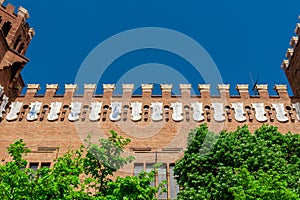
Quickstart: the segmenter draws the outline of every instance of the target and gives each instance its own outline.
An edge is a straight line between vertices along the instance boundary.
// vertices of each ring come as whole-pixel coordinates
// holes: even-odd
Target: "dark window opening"
[[[12,26],[11,27],[11,22],[8,21],[4,23],[2,27],[2,31],[5,37],[7,36]]]
[[[289,112],[290,111],[293,109],[289,106],[286,106],[286,108]]]
[[[33,171],[37,171],[38,167],[38,163],[30,163],[29,168],[33,170]]]
[[[265,106],[265,108],[267,111],[271,111],[271,107],[269,106]]]
[[[109,107],[108,105],[104,105],[103,107],[104,111],[106,111],[110,108]]]
[[[203,108],[207,111],[209,111],[210,110],[210,106],[207,105]]]
[[[49,107],[48,105],[44,105],[43,107],[43,111],[41,112],[46,113]]]
[[[23,108],[23,110],[25,110],[29,108],[29,105],[24,105]]]

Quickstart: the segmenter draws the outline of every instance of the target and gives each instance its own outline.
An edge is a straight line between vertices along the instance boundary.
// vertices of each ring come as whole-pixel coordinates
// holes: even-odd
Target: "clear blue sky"
[[[58,83],[61,87],[59,93],[63,93],[63,84],[68,83],[73,83],[79,68],[86,57],[99,43],[114,35],[127,30],[143,27],[162,27],[180,32],[192,38],[204,47],[216,64],[221,75],[224,83],[230,83],[233,89],[237,83],[251,83],[249,72],[253,74],[253,79],[259,78],[260,83],[268,83],[271,89],[275,83],[288,84],[284,74],[280,67],[281,63],[284,58],[300,12],[300,0],[283,1],[233,0],[225,1],[221,0],[215,1],[191,0],[187,1],[179,0],[152,0],[147,1],[137,0],[120,1],[112,0],[108,1],[100,0],[73,1],[63,0],[28,0],[24,1],[18,0],[10,0],[9,2],[16,6],[21,5],[29,10],[30,15],[29,24],[37,31],[26,55],[30,60],[22,73],[25,83],[40,83],[43,89],[46,83]],[[129,53],[118,58],[108,69],[106,78],[102,78],[99,83],[116,81],[113,77],[119,77],[118,73],[124,73],[135,66],[150,63],[159,63],[186,72],[185,76],[191,84],[203,83],[203,80],[194,75],[190,64],[176,55],[166,51],[145,49]]]

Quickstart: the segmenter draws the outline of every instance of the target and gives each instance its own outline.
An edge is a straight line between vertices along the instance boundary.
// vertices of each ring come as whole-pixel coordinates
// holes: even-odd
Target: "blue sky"
[[[284,74],[280,67],[281,63],[284,58],[300,12],[300,1],[295,0],[283,1],[234,0],[226,1],[221,0],[213,1],[191,0],[187,1],[177,0],[159,0],[143,1],[139,0],[121,1],[112,0],[108,1],[100,0],[75,1],[61,0],[44,0],[40,1],[32,0],[10,0],[9,2],[16,6],[21,5],[29,10],[30,15],[29,24],[37,31],[26,55],[30,60],[22,73],[25,83],[40,83],[42,88],[41,93],[43,93],[46,83],[58,83],[61,87],[59,93],[63,92],[64,83],[73,83],[81,65],[92,50],[99,44],[112,36],[127,30],[144,27],[161,27],[182,33],[196,41],[206,50],[217,66],[224,83],[229,83],[233,89],[236,84],[251,83],[250,71],[254,79],[259,78],[260,84],[269,83],[270,93],[274,94],[271,89],[274,84],[288,84]],[[157,49],[142,49],[122,55],[109,66],[98,66],[106,68],[105,75],[98,84],[116,82],[118,77],[137,66],[143,66],[150,63],[157,63],[174,69],[186,78],[196,88],[198,83],[204,83],[203,77],[198,76],[190,63],[173,53]],[[161,72],[169,82],[178,81],[178,77],[164,74],[166,70]],[[111,46],[112,50],[119,47]],[[136,79],[143,79],[137,75]]]

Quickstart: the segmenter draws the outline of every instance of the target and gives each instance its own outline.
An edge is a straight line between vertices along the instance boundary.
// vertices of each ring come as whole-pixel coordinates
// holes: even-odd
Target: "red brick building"
[[[17,139],[22,138],[33,152],[27,155],[29,162],[28,167],[37,168],[44,166],[52,166],[54,158],[64,153],[70,148],[78,148],[88,133],[95,139],[108,136],[111,129],[132,140],[126,152],[136,157],[135,162],[125,167],[119,174],[131,175],[144,169],[149,170],[154,163],[160,162],[164,164],[159,170],[156,182],[163,180],[168,180],[169,192],[161,195],[159,199],[175,198],[178,188],[173,178],[173,169],[175,161],[181,156],[186,146],[188,132],[203,123],[207,123],[210,129],[214,131],[226,130],[231,131],[238,127],[247,124],[252,131],[264,124],[276,125],[282,133],[291,132],[300,133],[300,49],[297,36],[292,37],[291,47],[287,52],[287,60],[284,60],[282,65],[295,96],[288,96],[286,85],[275,85],[274,89],[278,95],[272,97],[268,93],[268,85],[255,85],[259,95],[250,97],[247,84],[236,85],[239,96],[232,96],[229,91],[230,85],[223,84],[218,86],[219,96],[210,96],[210,85],[204,84],[199,84],[200,96],[194,96],[190,95],[191,85],[187,84],[180,85],[181,95],[177,96],[172,95],[172,85],[166,84],[161,84],[162,96],[152,95],[153,84],[142,84],[142,95],[131,95],[135,85],[127,84],[123,85],[123,95],[113,95],[115,85],[109,84],[103,84],[103,94],[94,94],[97,85],[89,84],[84,85],[84,93],[80,96],[74,95],[78,85],[65,85],[65,93],[61,95],[55,95],[59,85],[55,84],[46,85],[46,92],[42,95],[36,95],[41,86],[37,84],[27,84],[27,90],[25,95],[19,95],[25,85],[20,73],[28,60],[24,55],[34,34],[34,30],[30,28],[26,21],[29,16],[28,11],[20,6],[16,14],[14,6],[9,4],[6,6],[0,5],[0,82],[1,86],[0,93],[0,157],[4,163],[8,158],[6,148]],[[296,34],[300,35],[300,24],[296,28]]]

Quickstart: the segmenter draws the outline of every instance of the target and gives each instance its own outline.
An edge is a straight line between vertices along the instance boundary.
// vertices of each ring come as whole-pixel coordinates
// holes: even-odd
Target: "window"
[[[174,176],[174,170],[175,164],[171,164],[167,165],[168,164],[163,164],[157,169],[157,173],[153,180],[150,184],[152,185],[150,186],[157,186],[164,181],[167,181],[167,185],[164,186],[169,190],[167,192],[161,193],[162,190],[159,190],[158,193],[157,198],[160,200],[166,199],[170,199],[173,200],[177,198],[177,195],[179,191],[179,186]],[[144,170],[144,165],[145,167],[145,171],[148,172],[152,171],[154,168],[154,163],[146,163],[145,165],[142,163],[135,163],[134,166],[134,175],[137,176],[140,172]]]
[[[38,164],[40,163],[30,163],[29,168],[33,170],[33,171],[37,171],[38,167]]]
[[[179,184],[178,186],[176,179],[175,181],[174,173],[174,169],[175,165],[173,164],[171,164],[170,167],[170,199],[175,199],[177,198],[177,194],[179,191]]]
[[[142,172],[144,168],[143,165],[143,163],[135,163],[134,166],[134,176],[138,176],[138,174]]]
[[[164,164],[158,168],[158,185],[164,181],[168,180],[167,179],[167,175],[166,170],[167,172],[167,166]],[[160,192],[162,192],[161,189],[158,192],[158,199],[167,199],[167,194],[166,192],[162,193]]]
[[[11,28],[12,27],[10,22],[8,21],[4,23],[2,27],[2,31],[5,37],[7,36]]]
[[[49,168],[50,168],[51,164],[52,163],[41,163],[41,167],[44,168],[42,167]]]
[[[146,172],[150,172],[154,169],[153,165],[155,164],[151,164],[147,163],[146,166]],[[150,184],[151,186],[155,186],[156,180],[156,176],[154,179]]]

